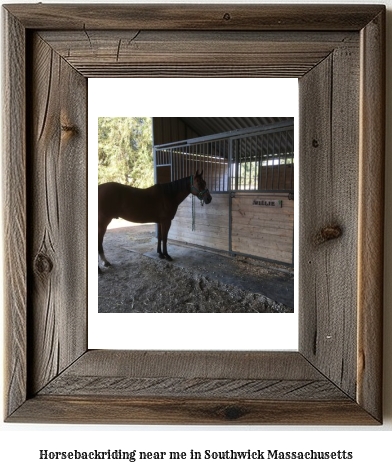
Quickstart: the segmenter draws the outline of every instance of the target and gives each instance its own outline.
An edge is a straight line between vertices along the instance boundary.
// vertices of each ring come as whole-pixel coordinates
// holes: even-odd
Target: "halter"
[[[193,185],[193,175],[191,175],[191,190],[192,195],[196,196],[202,202],[202,206],[204,204],[203,197],[204,194],[208,192],[208,190],[207,188],[202,191],[201,191]],[[196,194],[195,195],[192,191],[195,190],[196,192]]]
[[[205,190],[201,191],[193,185],[193,175],[190,176],[191,181],[191,185],[192,202],[192,231],[195,231],[195,206],[194,197],[196,196],[200,201],[202,206],[204,206],[203,195],[208,191],[207,187]],[[192,191],[195,189],[196,193],[195,195]]]

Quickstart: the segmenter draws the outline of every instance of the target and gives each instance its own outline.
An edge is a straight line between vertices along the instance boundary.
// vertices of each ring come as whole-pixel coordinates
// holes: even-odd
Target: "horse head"
[[[191,193],[197,197],[204,204],[209,204],[212,200],[210,193],[206,186],[206,183],[202,177],[203,173],[203,169],[199,174],[197,169],[195,176],[191,176]]]

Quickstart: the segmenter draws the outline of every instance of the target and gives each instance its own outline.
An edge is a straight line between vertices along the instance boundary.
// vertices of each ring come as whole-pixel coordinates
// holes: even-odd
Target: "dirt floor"
[[[173,258],[173,262],[157,259],[156,248],[155,225],[141,225],[127,227],[113,228],[107,231],[104,241],[105,254],[112,266],[103,269],[103,273],[99,275],[99,299],[98,312],[103,313],[135,313],[139,312],[160,313],[283,313],[293,312],[292,296],[293,284],[293,275],[291,270],[284,267],[278,268],[270,268],[258,260],[233,258],[171,244],[167,248]],[[258,285],[256,292],[254,285],[256,281]],[[278,284],[279,292],[275,295]]]

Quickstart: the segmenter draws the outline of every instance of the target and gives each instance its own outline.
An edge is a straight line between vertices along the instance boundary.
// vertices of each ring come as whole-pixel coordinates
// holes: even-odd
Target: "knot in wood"
[[[229,21],[231,19],[231,15],[229,13],[225,13],[223,17],[223,18],[225,21]]]
[[[34,261],[34,267],[37,273],[44,274],[48,274],[52,271],[53,267],[53,263],[51,259],[45,254],[41,252],[39,252]]]
[[[331,225],[323,228],[316,234],[315,239],[315,245],[319,245],[327,241],[335,239],[341,236],[342,234],[342,229],[337,225]]]
[[[319,147],[319,143],[318,140],[314,139],[312,141],[312,146],[315,148]]]
[[[64,132],[72,133],[77,133],[77,129],[76,126],[68,125],[61,124],[61,130]]]
[[[239,418],[244,414],[243,410],[239,407],[235,406],[229,406],[225,408],[223,412],[224,413],[224,417],[229,420],[235,420]]]

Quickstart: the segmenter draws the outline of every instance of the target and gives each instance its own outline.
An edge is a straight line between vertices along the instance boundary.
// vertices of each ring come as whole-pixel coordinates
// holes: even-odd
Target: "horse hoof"
[[[103,273],[101,269],[100,268],[99,266],[98,269],[98,274],[102,274]]]
[[[158,253],[158,255],[160,259],[164,259],[165,257],[162,253]]]
[[[165,256],[166,260],[171,261],[173,261],[172,257],[167,254]]]
[[[103,265],[105,266],[103,267],[108,267],[112,266],[111,263],[106,261],[106,263],[105,261]]]

